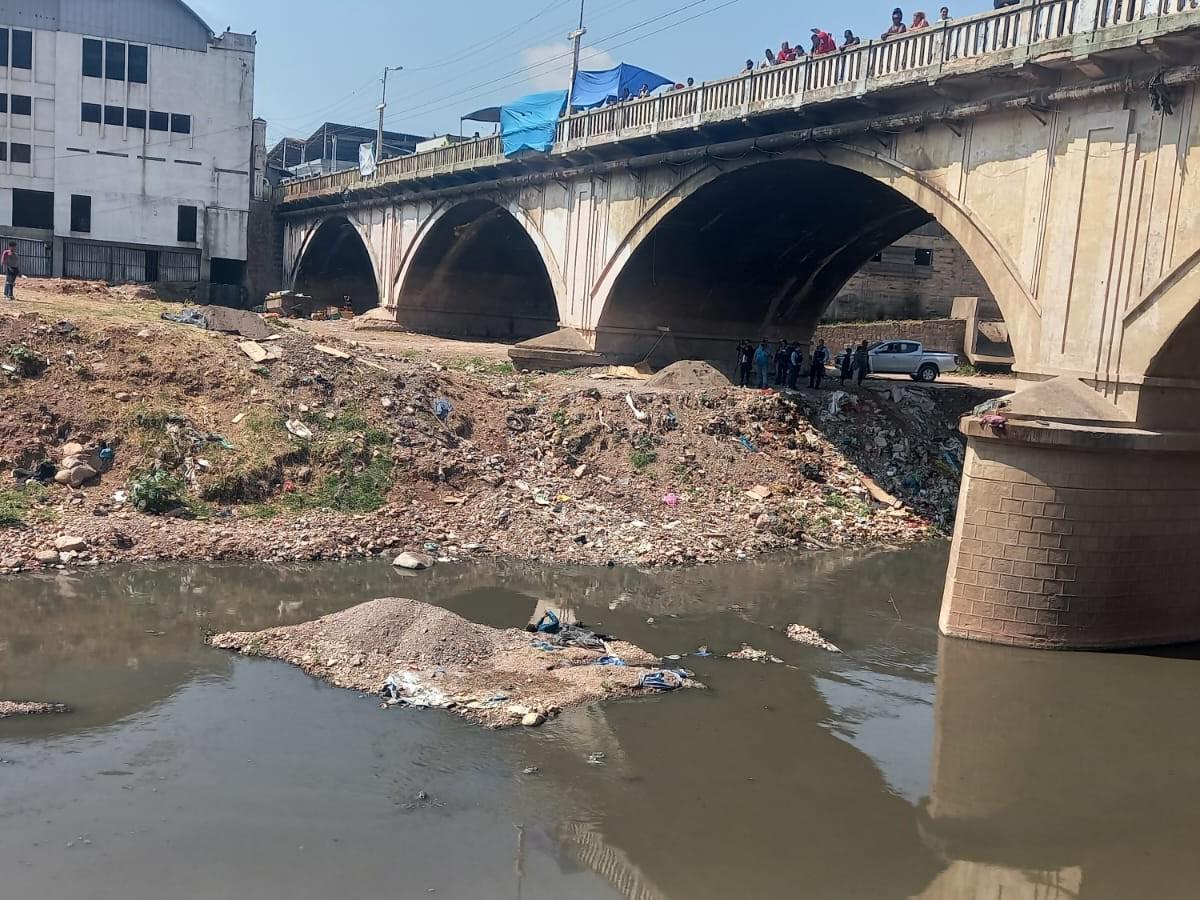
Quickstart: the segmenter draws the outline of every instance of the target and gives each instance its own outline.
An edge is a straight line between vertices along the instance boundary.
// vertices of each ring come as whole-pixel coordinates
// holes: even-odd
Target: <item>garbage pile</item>
[[[8,717],[56,714],[69,712],[69,707],[64,703],[0,701],[0,720]]]
[[[339,687],[380,695],[383,707],[446,708],[474,722],[491,727],[538,726],[567,708],[601,700],[670,691],[684,687],[702,687],[686,669],[664,667],[658,658],[633,645],[574,626],[562,626],[556,631],[501,630],[474,623],[438,607],[405,598],[378,599],[300,625],[213,636],[209,642],[214,647],[286,661]]]

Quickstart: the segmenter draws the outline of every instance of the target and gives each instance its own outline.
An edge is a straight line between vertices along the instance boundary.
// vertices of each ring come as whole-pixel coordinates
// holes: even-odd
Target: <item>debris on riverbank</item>
[[[0,719],[9,717],[45,715],[66,713],[70,711],[66,704],[41,702],[28,702],[6,701],[0,700]]]
[[[242,338],[161,320],[168,304],[75,295],[64,289],[42,301],[20,300],[0,313],[0,354],[7,358],[0,411],[0,464],[14,479],[0,488],[0,523],[6,537],[0,572],[159,559],[321,560],[372,556],[392,559],[399,550],[437,544],[441,558],[488,555],[591,564],[673,565],[709,562],[783,550],[911,543],[952,526],[962,448],[954,424],[985,392],[951,386],[764,393],[733,388],[708,364],[686,361],[661,371],[660,390],[648,382],[515,372],[508,363],[457,359],[450,341],[439,358],[422,360],[372,344],[269,322],[268,354],[256,363],[239,348]]]
[[[835,653],[842,653],[839,647],[830,642],[813,629],[797,624],[789,624],[786,629],[786,636],[792,641]]]
[[[548,640],[547,636],[516,629],[501,630],[471,622],[441,608],[413,600],[391,598],[374,600],[300,625],[215,635],[208,641],[213,647],[285,661],[336,686],[384,696],[386,705],[446,708],[487,727],[538,726],[564,709],[603,700],[702,685],[675,669],[662,669],[660,659],[633,645],[619,640],[605,640],[601,650]]]

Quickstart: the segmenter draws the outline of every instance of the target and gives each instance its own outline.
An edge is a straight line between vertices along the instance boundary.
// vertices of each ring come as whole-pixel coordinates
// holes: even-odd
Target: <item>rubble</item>
[[[34,702],[21,702],[0,700],[0,719],[16,716],[28,716],[66,713],[70,711],[66,704],[58,703]]]
[[[789,624],[785,632],[787,637],[792,641],[836,653],[842,652],[838,647],[830,642],[813,629],[797,624]]]
[[[661,670],[658,658],[635,646],[618,640],[606,641],[602,650],[548,644],[540,635],[516,629],[501,630],[470,622],[442,608],[408,599],[388,598],[371,601],[300,625],[217,635],[208,640],[213,647],[285,661],[337,686],[370,693],[383,693],[384,705],[450,709],[468,720],[491,727],[538,726],[567,708],[594,702],[681,687],[703,687],[681,670]],[[599,662],[616,655],[622,666]]]

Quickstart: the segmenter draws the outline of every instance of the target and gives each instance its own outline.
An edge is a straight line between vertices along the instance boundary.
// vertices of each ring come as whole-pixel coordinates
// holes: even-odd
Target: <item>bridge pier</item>
[[[1080,416],[1075,422],[1038,416],[1040,387],[1018,394],[1014,400],[1028,415],[1015,411],[1000,431],[968,416],[960,427],[968,438],[956,526],[939,625],[945,635],[1020,646],[1065,649],[1103,649],[1200,641],[1200,605],[1194,589],[1200,574],[1200,434],[1144,430],[1125,423],[1106,424]],[[1072,406],[1060,396],[1055,404]]]

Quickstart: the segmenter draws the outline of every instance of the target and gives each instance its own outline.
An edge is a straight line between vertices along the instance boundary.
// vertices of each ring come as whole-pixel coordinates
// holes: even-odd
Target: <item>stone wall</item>
[[[869,343],[892,339],[903,339],[919,341],[928,349],[964,354],[965,324],[964,320],[948,319],[925,319],[927,320],[883,321],[853,324],[828,324],[819,326],[814,337],[814,346],[817,339],[822,339],[837,352],[848,344],[853,346],[866,339]]]
[[[261,305],[267,293],[283,288],[282,267],[282,224],[276,219],[271,201],[250,200],[247,239],[247,257],[245,273],[245,286],[250,307]]]
[[[904,237],[882,251],[877,259],[869,262],[846,283],[822,318],[823,323],[949,317],[954,296],[976,296],[985,302],[981,306],[985,311],[994,307],[991,293],[982,277],[961,246],[936,223],[929,223]],[[923,262],[927,260],[929,265],[918,264],[918,255]]]

